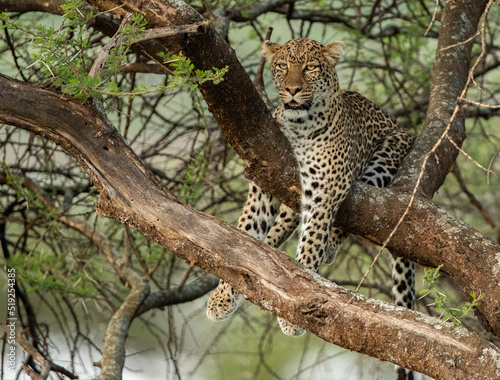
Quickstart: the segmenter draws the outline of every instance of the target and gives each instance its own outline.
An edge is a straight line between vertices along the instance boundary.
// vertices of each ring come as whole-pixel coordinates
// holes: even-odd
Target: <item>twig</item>
[[[450,137],[451,136],[446,136],[453,146],[462,154],[468,159],[471,161],[478,167],[484,171],[487,172],[488,177],[487,178],[487,183],[489,183],[489,174],[492,173],[495,178],[497,177],[494,171],[493,171],[489,168],[485,168],[485,167],[475,160],[467,153],[454,142]]]
[[[26,362],[23,362],[23,367],[26,373],[30,376],[32,380],[43,380],[47,379],[50,374],[50,371],[52,371],[60,373],[71,379],[78,379],[79,377],[61,366],[54,363],[48,358],[44,356],[25,338],[20,333],[16,333],[16,340],[23,349],[36,361],[41,364],[42,368],[41,373],[35,372],[32,368],[28,366]],[[8,328],[4,324],[0,323],[0,328],[8,332]]]
[[[439,6],[439,0],[435,0],[435,6],[431,21],[429,25],[424,34],[424,36],[428,36],[427,35],[431,28],[436,18],[438,6]]]
[[[488,212],[468,189],[461,175],[460,169],[456,163],[452,169],[452,173],[454,174],[461,189],[465,194],[468,198],[471,204],[477,208],[481,214],[483,218],[490,226],[494,228],[495,224]]]
[[[205,20],[200,22],[192,24],[182,25],[171,27],[163,27],[151,29],[146,30],[145,34],[142,35],[137,38],[138,42],[139,42],[151,39],[162,38],[182,34],[206,34],[208,31],[211,25],[210,21]]]
[[[496,157],[500,157],[500,151],[497,151],[492,157],[488,165],[487,178],[487,183],[489,183],[489,173],[492,172],[491,167],[492,167]],[[500,235],[500,230],[499,233]],[[500,238],[499,241],[500,243]]]
[[[443,51],[459,46],[464,45],[473,40],[482,33],[479,31],[466,40],[452,45],[450,45],[441,49],[441,51]]]
[[[194,267],[194,265],[190,265],[190,266],[186,272],[183,279],[182,278],[180,285],[179,283],[178,291],[181,292],[184,286],[192,271]]]
[[[118,30],[115,34],[106,44],[101,51],[98,56],[95,60],[91,68],[89,73],[89,77],[93,78],[99,76],[102,71],[106,65],[107,59],[111,52],[111,50],[115,48],[129,37],[121,33],[124,28],[132,22],[132,13],[127,13],[123,19],[121,24]]]
[[[466,98],[462,97],[460,100],[465,102],[473,104],[480,107],[495,109],[500,109],[500,105],[491,105],[482,103]]]
[[[207,33],[210,26],[210,21],[204,20],[204,21],[197,23],[172,27],[165,27],[146,30],[145,33],[137,37],[137,42],[140,42],[152,39],[161,38],[175,35],[191,33],[192,34],[203,34]],[[94,62],[89,73],[89,77],[97,77],[104,68],[106,64],[108,56],[110,55],[112,50],[128,39],[129,37],[121,32],[126,26],[132,24],[132,13],[127,13],[123,19],[121,24],[118,30],[110,40],[106,44],[103,48]]]
[[[265,87],[263,77],[264,67],[266,62],[266,58],[261,55],[259,62],[258,69],[255,77],[253,81],[254,86],[261,96],[265,103],[268,109],[272,109],[273,108],[265,90]],[[265,38],[265,41],[271,40],[270,39],[273,31],[273,27],[268,27]]]

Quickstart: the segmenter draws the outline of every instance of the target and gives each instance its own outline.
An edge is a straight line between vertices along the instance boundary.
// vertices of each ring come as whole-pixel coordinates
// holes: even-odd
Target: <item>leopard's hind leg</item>
[[[377,187],[386,187],[391,183],[404,157],[408,154],[414,139],[414,137],[405,131],[399,130],[393,132],[379,147],[362,178],[363,181]],[[414,309],[415,299],[415,268],[414,263],[405,258],[397,257],[392,257],[392,277],[393,283],[392,292],[394,301],[396,305],[405,307],[409,309]],[[396,366],[397,380],[410,380],[414,379],[412,371]]]
[[[288,238],[298,225],[300,219],[298,215],[285,205],[280,206],[280,202],[270,194],[262,190],[255,184],[251,182],[249,185],[249,191],[246,203],[242,211],[238,224],[238,228],[246,232],[260,241],[265,241],[265,243],[274,247],[278,247]],[[220,279],[219,285],[209,299],[207,306],[207,315],[211,320],[218,321],[226,319],[237,310],[238,304],[241,297],[240,293],[229,284]]]

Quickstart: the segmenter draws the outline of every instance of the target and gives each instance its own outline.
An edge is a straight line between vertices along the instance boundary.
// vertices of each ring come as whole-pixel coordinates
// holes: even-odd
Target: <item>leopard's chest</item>
[[[327,152],[331,152],[335,144],[340,150],[344,143],[342,140],[346,137],[345,119],[340,111],[334,110],[326,108],[316,108],[307,112],[279,112],[276,118],[283,132],[290,142],[298,161],[309,160],[315,157],[316,159]]]
[[[338,118],[332,110],[319,108],[315,108],[308,111],[299,110],[295,111],[280,109],[277,110],[276,119],[282,130],[293,146],[300,146],[304,144],[315,144],[320,140],[317,138],[320,134],[325,135],[329,134],[336,126]]]

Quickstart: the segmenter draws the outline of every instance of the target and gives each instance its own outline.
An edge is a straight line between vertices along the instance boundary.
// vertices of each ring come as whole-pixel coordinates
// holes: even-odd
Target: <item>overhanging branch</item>
[[[202,93],[226,138],[245,162],[249,176],[261,186],[295,209],[299,210],[300,198],[300,183],[295,161],[288,142],[272,119],[259,95],[229,46],[216,32],[210,29],[207,34],[168,39],[165,43],[169,49],[180,50],[200,69],[229,65],[229,70],[223,82],[216,86],[210,83],[201,86]],[[471,44],[458,45],[453,53],[439,50],[450,45],[461,36],[465,40],[476,33],[477,25],[488,1],[483,0],[478,3],[462,2],[446,3],[433,76],[426,127],[397,176],[392,200],[405,199],[408,203],[418,177],[423,155],[427,154],[444,130],[455,107],[455,101],[463,90],[469,72]],[[353,189],[336,219],[338,225],[359,235],[370,235],[375,242],[383,243],[399,220],[394,218],[393,205],[384,203],[385,192],[361,185],[357,189],[363,188],[364,199]],[[436,267],[444,263],[443,270],[457,280],[466,294],[482,290],[472,281],[456,273],[454,255],[447,252],[452,248],[432,244],[433,236],[427,236],[427,243],[422,242],[422,237],[414,230],[411,234],[398,234],[388,246],[396,254]],[[201,21],[201,16],[186,4],[173,1],[150,1],[147,6],[131,0],[125,0],[120,8],[112,11],[121,16],[128,11],[139,12],[150,20],[150,27],[174,26]],[[422,184],[423,191],[429,198],[442,183],[456,158],[457,152],[449,141],[444,140],[436,150],[439,163],[432,156],[426,167]],[[490,292],[491,298],[485,297],[479,304],[478,309],[488,322],[484,326],[500,337],[500,298],[496,292]],[[456,242],[465,256],[469,257],[489,274],[492,281],[498,281],[499,271],[494,272],[478,255],[476,250],[467,245],[463,235],[455,234]],[[378,206],[372,215],[377,215],[376,231],[370,231],[362,221],[371,217],[364,212],[358,215],[357,223],[352,217],[357,211],[370,209],[369,199]],[[465,136],[463,111],[455,119],[449,134],[456,141],[463,141]],[[488,251],[488,264],[496,260],[500,248],[494,244]],[[152,4],[166,8],[164,13],[151,13]],[[439,222],[440,208],[429,205],[436,214],[435,222]],[[463,226],[458,220],[453,220],[452,225]],[[397,246],[405,241],[404,250]],[[480,234],[481,238],[489,242],[488,238]],[[437,252],[427,259],[429,252]],[[423,245],[430,251],[424,252]],[[100,9],[110,8],[109,4]]]
[[[304,269],[287,256],[264,245],[214,217],[198,212],[178,202],[173,196],[163,189],[115,130],[98,117],[93,109],[74,101],[61,99],[61,95],[0,76],[0,121],[26,129],[57,142],[77,160],[92,178],[101,195],[98,211],[132,227],[172,251],[181,258],[231,283],[249,299],[260,307],[301,326],[318,336],[337,345],[401,365],[440,379],[469,378],[475,376],[479,378],[493,377],[500,368],[500,351],[481,337],[460,327],[441,323],[424,315],[378,301],[371,300],[335,285]],[[449,363],[469,363],[465,367]],[[485,295],[491,297],[491,286]],[[394,336],[405,336],[398,340]]]

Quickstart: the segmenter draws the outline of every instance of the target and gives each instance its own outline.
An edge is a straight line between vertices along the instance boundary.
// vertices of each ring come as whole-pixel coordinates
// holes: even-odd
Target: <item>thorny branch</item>
[[[33,369],[25,362],[23,362],[23,367],[26,373],[30,376],[32,380],[43,380],[47,379],[50,374],[50,371],[53,371],[62,374],[71,379],[78,379],[78,376],[69,371],[65,368],[55,363],[49,358],[44,357],[27,339],[23,337],[22,333],[16,333],[16,340],[23,349],[35,360],[40,364],[42,368],[40,374]],[[4,324],[0,323],[0,328],[7,332],[11,331]]]

